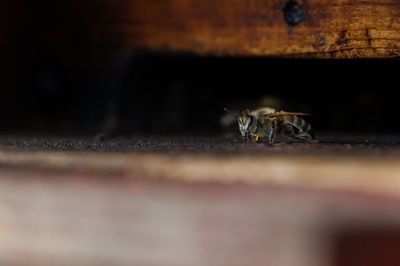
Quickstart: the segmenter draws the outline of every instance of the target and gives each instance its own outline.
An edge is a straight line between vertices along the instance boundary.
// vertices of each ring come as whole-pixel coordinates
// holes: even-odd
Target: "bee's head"
[[[246,137],[250,132],[252,128],[254,128],[255,119],[254,118],[250,113],[251,112],[247,109],[242,111],[241,111],[240,115],[238,118],[239,129],[243,137]]]

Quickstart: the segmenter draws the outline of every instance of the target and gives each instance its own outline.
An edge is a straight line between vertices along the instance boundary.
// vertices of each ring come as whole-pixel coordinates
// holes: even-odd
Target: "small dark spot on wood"
[[[369,33],[369,29],[366,29],[365,34],[367,38],[369,48],[370,47],[372,46],[372,39]]]
[[[283,15],[286,23],[290,26],[295,26],[299,24],[303,19],[303,13],[302,9],[298,3],[294,1],[291,1],[287,2],[282,11],[283,11]]]
[[[337,40],[336,44],[339,45],[347,45],[349,40],[348,39],[346,35],[347,34],[347,30],[342,30],[340,33],[339,39]]]

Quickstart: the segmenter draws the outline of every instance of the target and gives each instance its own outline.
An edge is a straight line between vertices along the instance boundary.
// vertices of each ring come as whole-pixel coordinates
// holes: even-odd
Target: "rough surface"
[[[22,21],[15,22],[13,29],[20,32],[25,22],[28,27],[32,21],[39,22],[41,26],[52,20],[51,25],[45,27],[43,42],[47,45],[65,49],[68,43],[87,38],[90,43],[97,43],[92,49],[98,52],[98,47],[119,48],[129,55],[136,51],[145,49],[149,50],[186,52],[200,54],[248,56],[285,56],[331,58],[390,58],[399,56],[400,24],[399,18],[400,6],[398,0],[355,0],[351,1],[311,0],[298,0],[295,8],[284,14],[284,8],[293,1],[274,0],[270,1],[260,0],[245,1],[239,0],[204,0],[200,2],[196,0],[147,0],[125,1],[91,0],[84,3],[80,1],[63,1],[55,5],[46,0],[33,3],[26,1],[26,9],[9,1],[5,2],[11,6],[8,13],[13,15],[24,14]],[[39,19],[30,13],[31,9],[41,13]],[[82,27],[84,28],[78,36],[73,34]],[[100,55],[88,50],[93,58]],[[46,6],[46,13],[39,7]],[[9,18],[9,22],[14,22],[14,18]]]
[[[318,143],[314,144],[292,143],[278,143],[274,145],[262,144],[249,144],[239,137],[197,136],[134,136],[112,137],[102,134],[91,137],[27,136],[0,136],[0,148],[6,150],[15,150],[38,151],[50,150],[57,151],[83,151],[151,153],[151,152],[172,153],[193,153],[216,154],[266,154],[326,154],[331,155],[338,152],[342,154],[354,154],[356,153],[365,155],[384,154],[397,154],[400,150],[400,137],[387,135],[380,136],[360,135],[326,134],[317,137]]]
[[[120,35],[126,50],[138,47],[147,49],[181,51],[202,54],[268,56],[287,56],[329,58],[362,58],[397,57],[399,53],[400,25],[399,20],[400,6],[397,0],[349,1],[310,0],[306,1],[283,1],[279,0],[269,1],[260,0],[248,1],[226,0],[216,2],[212,0],[199,2],[195,0],[165,0],[161,1],[149,0],[128,2],[111,2],[107,6],[126,10],[122,16],[119,12],[107,14],[120,26],[114,28]]]

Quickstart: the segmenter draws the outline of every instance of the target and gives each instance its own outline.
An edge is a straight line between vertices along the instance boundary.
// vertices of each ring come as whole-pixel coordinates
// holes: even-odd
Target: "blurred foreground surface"
[[[282,266],[345,265],[400,265],[400,165],[398,139],[392,137],[382,138],[344,138],[340,141],[327,137],[318,144],[249,145],[233,139],[207,138],[121,138],[100,140],[69,138],[13,138],[1,137],[0,145],[0,265],[266,265]]]

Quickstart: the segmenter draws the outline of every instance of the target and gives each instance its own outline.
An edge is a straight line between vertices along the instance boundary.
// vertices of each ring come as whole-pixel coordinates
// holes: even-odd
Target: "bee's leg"
[[[272,122],[269,126],[269,131],[268,138],[269,144],[273,144],[275,139],[276,132],[277,126],[277,121],[272,121]]]
[[[245,141],[248,143],[254,143],[255,141],[255,136],[251,134],[246,134],[244,137]]]
[[[287,131],[291,136],[293,138],[299,141],[304,142],[312,142],[313,140],[312,136],[307,132],[303,131],[299,128],[291,124],[286,124],[286,127]]]
[[[300,133],[298,136],[297,134],[297,139],[307,142],[312,142],[313,140],[312,136],[308,133],[307,132],[304,132]]]

